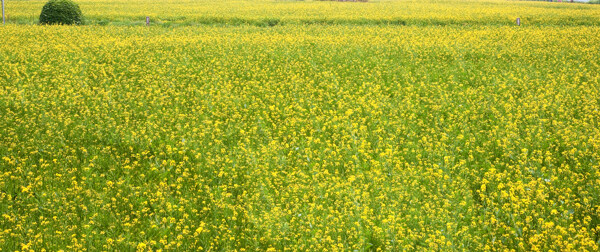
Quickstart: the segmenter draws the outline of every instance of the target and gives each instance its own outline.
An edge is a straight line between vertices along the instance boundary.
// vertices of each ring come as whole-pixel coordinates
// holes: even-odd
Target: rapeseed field
[[[538,1],[484,0],[369,0],[369,2],[351,2],[341,3],[333,1],[271,0],[133,0],[77,0],[89,24],[121,26],[140,25],[145,24],[145,17],[150,17],[154,25],[170,26],[207,24],[212,25],[248,25],[267,26],[291,24],[328,24],[373,25],[385,24],[400,25],[512,25],[517,17],[521,18],[524,24],[537,25],[600,25],[600,6],[589,4],[563,4]],[[24,1],[6,0],[7,4],[8,22],[24,24],[37,24],[41,9],[47,0],[30,0]]]
[[[373,1],[366,3],[271,1],[165,1],[164,8],[155,1],[88,0],[80,2],[89,26],[42,26],[32,24],[42,1],[17,1],[9,4],[20,6],[12,21],[0,28],[0,251],[421,251],[598,251],[600,244],[600,45],[599,8],[591,5],[504,1]],[[149,4],[157,17],[195,21],[186,24],[173,21],[147,27],[135,22],[147,15],[142,3]],[[514,26],[514,19],[523,13],[523,26]],[[261,24],[266,20],[279,20],[274,26]],[[104,26],[95,23],[105,19],[111,22]]]

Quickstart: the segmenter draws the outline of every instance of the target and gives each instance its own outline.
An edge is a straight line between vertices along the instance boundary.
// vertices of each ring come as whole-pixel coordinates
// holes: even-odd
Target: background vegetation
[[[40,15],[39,22],[41,24],[51,25],[56,24],[71,25],[75,24],[76,25],[83,24],[83,17],[79,6],[70,0],[49,0],[44,6]]]
[[[366,2],[295,1],[259,0],[225,0],[221,1],[203,0],[167,0],[163,1],[145,0],[77,0],[89,24],[136,25],[145,25],[145,17],[149,16],[154,24],[165,25],[197,25],[201,24],[222,25],[241,25],[245,24],[263,26],[294,24],[327,24],[372,25],[390,24],[395,25],[512,25],[519,16],[525,25],[600,25],[600,6],[585,4],[575,4],[521,1],[487,0],[427,0],[404,0],[400,1],[374,0]],[[7,1],[7,12],[9,16],[8,22],[23,24],[33,24],[38,22],[40,11],[46,0],[30,0],[26,1]]]

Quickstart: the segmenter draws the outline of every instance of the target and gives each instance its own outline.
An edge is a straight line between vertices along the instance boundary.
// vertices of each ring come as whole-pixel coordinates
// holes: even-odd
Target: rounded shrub
[[[81,10],[77,4],[70,0],[51,0],[45,4],[43,8],[39,18],[40,24],[62,24],[69,25],[76,24],[78,25],[83,23],[83,19]]]

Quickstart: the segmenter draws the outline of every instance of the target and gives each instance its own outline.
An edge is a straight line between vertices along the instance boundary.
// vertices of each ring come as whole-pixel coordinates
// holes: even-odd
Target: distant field
[[[498,1],[450,1],[345,3],[297,2],[199,2],[169,1],[163,10],[157,2],[138,9],[135,1],[80,1],[91,23],[112,20],[106,26],[90,25],[75,27],[16,24],[33,22],[41,1],[10,1],[14,22],[0,28],[0,250],[131,251],[163,250],[176,251],[310,251],[433,250],[598,251],[600,238],[600,27],[594,25],[599,13],[589,5]],[[254,20],[277,17],[285,24],[266,28],[254,23],[199,25],[203,15]],[[134,22],[149,11],[161,21],[181,15],[185,19],[147,28]],[[354,25],[360,20],[397,19],[421,25]],[[326,18],[342,24],[310,25],[301,22]],[[518,15],[534,25],[514,26],[511,22]],[[333,9],[340,15],[322,16]],[[450,25],[427,25],[433,20]],[[462,6],[461,14],[451,11]]]
[[[78,0],[89,24],[136,25],[144,25],[146,16],[150,16],[155,25],[196,25],[200,24],[231,25],[249,24],[263,26],[293,24],[345,24],[354,25],[377,24],[408,25],[502,25],[513,24],[517,17],[522,18],[524,24],[533,25],[600,25],[600,6],[587,4],[573,4],[530,1],[482,0],[413,0],[354,2],[274,0],[226,0],[222,1],[202,0],[167,0],[163,1],[147,0]],[[32,1],[7,1],[7,12],[9,16],[9,22],[24,24],[36,23],[43,5],[46,1],[34,0]]]

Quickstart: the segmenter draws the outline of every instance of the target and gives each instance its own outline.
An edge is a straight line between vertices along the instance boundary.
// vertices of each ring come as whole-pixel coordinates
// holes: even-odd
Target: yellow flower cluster
[[[95,26],[74,27],[14,25],[0,27],[0,250],[185,251],[203,250],[272,251],[435,250],[598,251],[600,236],[600,39],[598,26],[561,27],[469,26],[396,26],[290,25],[267,28],[248,26],[223,27],[191,26],[174,28]],[[372,4],[327,2],[310,5]],[[272,6],[302,3],[276,3]],[[507,3],[533,5],[541,3]]]

